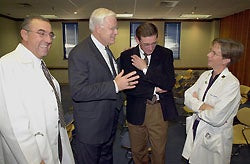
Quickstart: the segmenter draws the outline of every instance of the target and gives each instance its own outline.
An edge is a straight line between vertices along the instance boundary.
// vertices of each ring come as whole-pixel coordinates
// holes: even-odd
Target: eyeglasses
[[[141,45],[145,47],[154,46],[156,46],[157,42],[149,43],[144,43],[141,41],[140,40]]]
[[[210,53],[214,56],[223,56],[221,55],[216,53],[215,51],[211,50],[208,52]]]
[[[44,31],[44,30],[41,29],[37,31],[27,30],[29,29],[23,29],[29,32],[33,32],[37,34],[42,38],[46,37],[44,36],[48,36],[52,39],[55,39],[56,37],[56,35],[52,32],[49,33]]]

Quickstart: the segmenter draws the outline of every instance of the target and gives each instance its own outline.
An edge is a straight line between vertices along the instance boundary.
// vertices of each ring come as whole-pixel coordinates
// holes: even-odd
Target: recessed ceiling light
[[[123,14],[117,14],[115,15],[119,18],[129,18],[133,17],[133,14],[125,13]]]
[[[55,15],[40,15],[43,17],[48,19],[52,19],[59,18]]]
[[[209,17],[212,15],[195,14],[183,14],[179,17],[183,18],[196,19],[204,19]]]

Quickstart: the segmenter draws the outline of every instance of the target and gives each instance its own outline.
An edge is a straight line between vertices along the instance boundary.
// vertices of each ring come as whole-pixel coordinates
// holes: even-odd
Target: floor
[[[185,126],[183,121],[184,119],[180,117],[179,121],[175,122],[171,122],[169,125],[168,134],[168,142],[166,148],[166,164],[185,164],[186,162],[182,159],[181,155],[186,136],[185,131]],[[124,149],[121,145],[121,134],[122,136],[120,129],[118,129],[116,137],[116,140],[114,144],[114,164],[126,164],[128,163],[130,159],[126,157],[126,149]],[[250,148],[249,148],[245,146],[240,149],[240,153],[236,156],[232,156],[231,160],[231,164],[250,164]],[[233,145],[233,151],[237,150],[237,145]]]
[[[178,107],[179,116],[180,114],[178,121],[169,123],[168,136],[168,140],[166,148],[166,163],[169,164],[185,164],[185,163],[181,156],[182,151],[185,140],[186,135],[185,132],[185,113],[179,108]],[[125,132],[120,130],[122,126],[118,126],[118,128],[115,142],[114,143],[114,147],[113,151],[114,157],[114,164],[127,164],[130,159],[126,156],[130,156],[131,155],[127,153],[126,149],[121,146],[121,140],[122,136]],[[66,116],[66,122],[70,121],[72,118],[72,102],[70,98],[69,87],[67,86],[61,86],[62,98],[65,114],[66,112],[65,118]],[[231,164],[250,164],[250,148],[249,148],[245,146],[240,149],[240,153],[236,156],[232,156],[231,160]],[[237,150],[237,145],[233,145],[233,151]]]

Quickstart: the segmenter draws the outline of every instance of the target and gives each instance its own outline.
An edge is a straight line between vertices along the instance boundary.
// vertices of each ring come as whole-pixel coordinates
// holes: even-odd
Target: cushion
[[[242,98],[241,100],[241,104],[244,104],[248,99],[248,94],[250,90],[250,87],[249,87],[245,85],[240,85],[240,90]]]

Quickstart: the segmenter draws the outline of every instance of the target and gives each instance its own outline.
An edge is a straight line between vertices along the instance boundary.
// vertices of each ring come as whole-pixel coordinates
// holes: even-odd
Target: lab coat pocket
[[[219,134],[213,134],[209,132],[207,132],[203,134],[203,139],[202,146],[209,150],[209,151],[221,153],[222,140],[222,136],[219,132]]]

